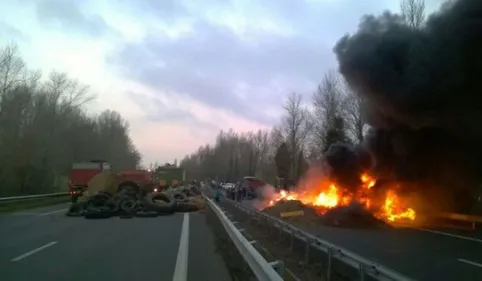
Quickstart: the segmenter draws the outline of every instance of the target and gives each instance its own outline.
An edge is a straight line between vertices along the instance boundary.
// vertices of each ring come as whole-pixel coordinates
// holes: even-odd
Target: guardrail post
[[[359,269],[360,279],[358,280],[363,281],[364,281],[365,277],[364,266],[363,264],[359,264]]]
[[[304,259],[305,267],[306,268],[308,267],[310,258],[310,242],[308,238],[306,238],[305,251]]]
[[[328,256],[327,265],[326,280],[329,281],[331,280],[331,276],[332,258],[333,249],[332,248],[328,248],[327,251]]]
[[[281,224],[278,229],[279,230],[278,235],[278,241],[275,243],[280,244],[281,244],[283,239],[283,227]]]
[[[284,276],[284,262],[279,260],[274,261],[269,263],[273,268],[280,276]]]
[[[294,239],[295,233],[293,232],[295,232],[293,228],[291,228],[290,246],[290,252],[293,252],[294,250]]]

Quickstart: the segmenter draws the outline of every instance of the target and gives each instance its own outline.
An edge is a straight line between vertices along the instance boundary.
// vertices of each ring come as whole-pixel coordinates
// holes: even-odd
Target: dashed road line
[[[468,260],[464,259],[460,259],[459,257],[458,261],[474,266],[481,268],[482,268],[482,264]]]
[[[50,247],[58,243],[57,241],[54,241],[37,248],[25,253],[10,260],[12,262],[17,262],[26,258],[34,254]]]
[[[475,242],[482,243],[482,240],[480,239],[475,238],[471,237],[463,236],[455,234],[448,233],[440,231],[427,229],[423,228],[419,228],[419,230],[433,233],[447,236],[461,239]]]

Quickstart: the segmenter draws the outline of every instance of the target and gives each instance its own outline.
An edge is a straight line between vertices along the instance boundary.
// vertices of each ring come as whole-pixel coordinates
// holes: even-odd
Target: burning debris
[[[266,201],[260,207],[270,213],[293,200],[320,215],[320,222],[335,224],[345,215],[368,221],[369,215],[389,223],[415,220],[417,211],[423,213],[438,211],[470,212],[478,198],[474,195],[482,180],[482,127],[479,123],[482,118],[482,85],[479,81],[482,74],[482,40],[481,18],[482,10],[482,0],[460,0],[444,3],[440,11],[430,16],[424,26],[418,29],[404,25],[400,16],[386,12],[379,17],[369,16],[364,17],[356,34],[343,36],[334,49],[338,59],[341,72],[354,91],[361,97],[364,116],[371,128],[362,143],[353,146],[345,144],[335,144],[330,147],[319,166],[311,168],[293,191],[265,194]]]
[[[364,168],[376,177],[379,184],[397,182],[398,192],[415,193],[424,201],[417,209],[424,212],[444,210],[469,213],[475,204],[476,191],[482,180],[482,127],[479,122],[482,118],[482,85],[479,78],[482,74],[482,40],[481,18],[482,10],[482,1],[472,0],[447,1],[440,11],[432,15],[421,28],[415,29],[403,24],[400,16],[386,12],[379,17],[367,16],[361,22],[357,33],[343,37],[337,44],[334,50],[337,56],[341,72],[351,87],[362,99],[365,118],[371,128],[363,143],[353,147],[341,144],[331,146],[324,161],[330,168],[330,177],[344,188],[354,187]],[[395,219],[389,214],[397,202],[397,193],[392,190],[385,195],[392,200],[386,200],[380,215],[389,220]],[[413,212],[407,210],[406,216],[411,217]]]
[[[349,227],[384,226],[384,222],[393,223],[399,221],[413,221],[416,217],[415,210],[408,206],[408,201],[403,201],[397,193],[396,187],[389,186],[377,187],[376,179],[365,173],[360,176],[360,186],[351,190],[347,190],[340,187],[326,176],[322,176],[322,170],[313,167],[300,182],[295,190],[276,192],[265,192],[265,198],[264,205],[258,203],[258,207],[273,215],[278,216],[283,213],[303,210],[303,217],[297,220],[309,221],[311,220],[323,224]]]

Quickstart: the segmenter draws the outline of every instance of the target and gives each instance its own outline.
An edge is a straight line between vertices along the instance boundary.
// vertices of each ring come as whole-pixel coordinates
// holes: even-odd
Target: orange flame
[[[389,189],[386,194],[384,199],[377,205],[373,203],[377,201],[373,194],[372,189],[376,182],[376,178],[364,172],[360,177],[362,184],[362,188],[354,195],[348,195],[343,193],[337,185],[326,178],[308,181],[304,184],[309,188],[304,188],[298,187],[292,191],[281,191],[271,196],[269,202],[269,206],[273,205],[277,202],[283,200],[298,200],[305,204],[316,208],[321,215],[327,210],[339,206],[348,205],[351,201],[355,200],[363,204],[365,208],[370,209],[376,208],[379,210],[374,210],[374,214],[379,218],[391,222],[402,219],[409,220],[415,220],[416,214],[413,208],[406,208],[402,201],[393,189]]]

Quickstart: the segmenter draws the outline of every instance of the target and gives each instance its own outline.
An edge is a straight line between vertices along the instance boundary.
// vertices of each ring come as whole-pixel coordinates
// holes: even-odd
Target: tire
[[[118,217],[121,219],[130,219],[134,218],[134,215],[130,214],[123,214]]]
[[[188,200],[188,196],[185,193],[181,192],[175,192],[172,194],[172,198],[176,201],[180,202],[184,202],[184,201]]]
[[[128,213],[132,212],[136,210],[137,204],[136,200],[135,200],[131,198],[122,198],[119,202],[119,209],[123,211]]]
[[[175,201],[169,196],[167,194],[163,193],[153,192],[155,193],[149,193],[146,197],[142,198],[141,203],[145,206],[144,210],[147,211],[153,211],[161,213],[172,213],[174,210],[175,205]]]
[[[83,214],[84,209],[82,205],[78,203],[73,203],[69,208],[66,213],[66,216],[77,217],[82,216]]]
[[[159,213],[154,211],[139,211],[141,212],[137,212],[136,217],[140,217],[145,218],[155,217],[159,216]]]
[[[84,214],[84,218],[89,219],[106,219],[111,217],[112,215],[112,213],[110,211],[106,210],[89,210]]]
[[[126,181],[120,183],[117,189],[118,193],[122,191],[124,191],[130,195],[135,195],[139,194],[140,190],[140,187],[135,182],[131,181]]]

